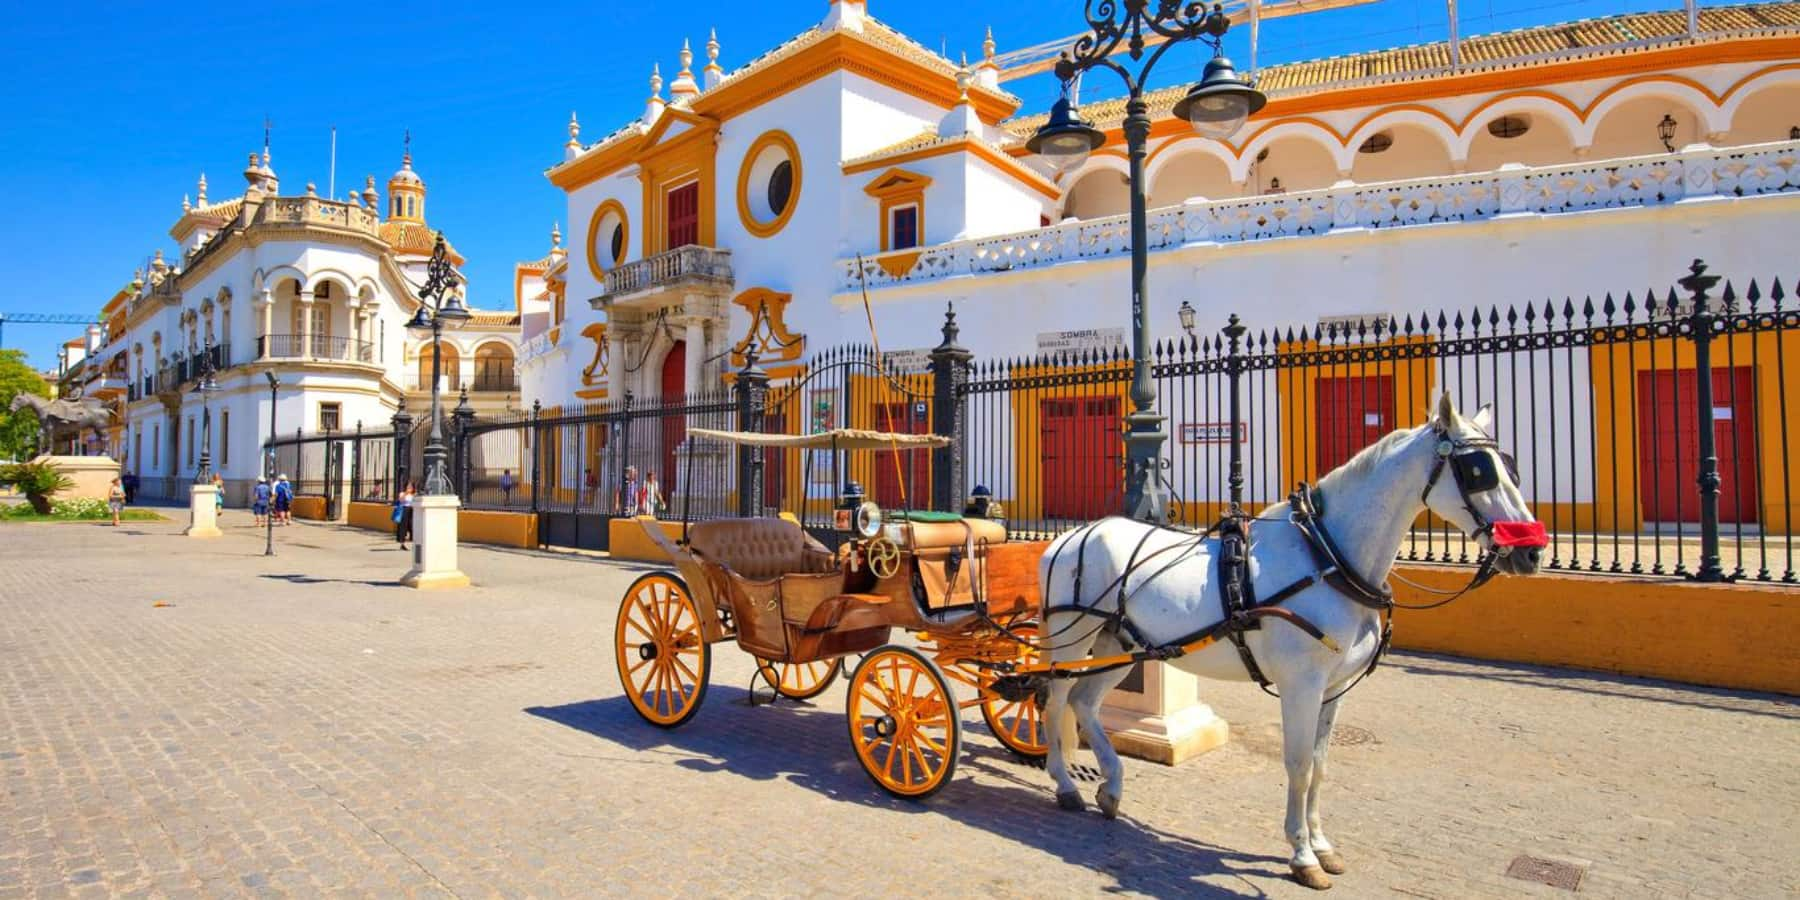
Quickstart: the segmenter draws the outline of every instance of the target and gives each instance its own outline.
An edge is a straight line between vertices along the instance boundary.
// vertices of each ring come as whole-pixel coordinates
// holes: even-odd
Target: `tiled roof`
[[[1471,37],[1460,41],[1460,72],[1525,65],[1547,57],[1563,59],[1618,50],[1622,44],[1678,39],[1686,34],[1686,14],[1681,9],[1661,12],[1633,13]],[[1270,96],[1297,94],[1351,83],[1364,84],[1419,79],[1448,73],[1451,64],[1449,42],[1438,42],[1265,67],[1258,74],[1257,87]],[[1800,29],[1800,1],[1699,9],[1701,41],[1714,34]],[[1102,129],[1116,127],[1123,121],[1125,98],[1115,98],[1082,105],[1082,116]],[[1152,118],[1165,117],[1190,86],[1182,84],[1152,92],[1147,97]],[[1044,122],[1048,113],[1010,119],[1004,126],[1015,135],[1028,135]]]
[[[203,206],[195,206],[188,211],[186,215],[221,220],[229,220],[235,218],[239,213],[242,207],[243,201],[242,197],[236,197]]]
[[[390,220],[381,224],[379,231],[380,238],[389,245],[397,255],[407,255],[430,256],[434,251],[437,232],[420,222]],[[460,263],[463,259],[450,243],[446,240],[446,254],[453,262]]]
[[[929,127],[916,135],[856,158],[845,161],[843,165],[847,167],[901,153],[930,146],[942,142],[935,128]]]
[[[471,315],[468,325],[477,327],[516,326],[520,324],[520,317],[518,313],[507,311],[493,311],[471,310]]]

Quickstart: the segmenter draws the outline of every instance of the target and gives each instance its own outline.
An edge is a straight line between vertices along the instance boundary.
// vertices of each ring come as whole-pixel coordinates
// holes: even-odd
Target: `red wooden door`
[[[678,480],[683,473],[678,472],[676,450],[685,437],[685,417],[679,414],[665,414],[660,420],[661,440],[661,471],[657,472],[665,503],[677,488]],[[676,341],[664,359],[660,373],[661,403],[665,407],[682,405],[685,395],[685,341]]]
[[[1395,428],[1393,377],[1388,374],[1337,377],[1319,377],[1315,384],[1315,478],[1336,468]]]
[[[1674,371],[1638,372],[1638,413],[1640,480],[1644,518],[1649,521],[1699,521],[1697,398],[1697,372],[1691,368]],[[1714,437],[1720,478],[1719,513],[1721,522],[1757,522],[1754,377],[1752,367],[1713,368]]]
[[[882,506],[899,508],[902,504],[914,509],[930,508],[930,450],[882,450],[875,454],[874,500]],[[922,403],[909,401],[877,405],[875,409],[875,429],[905,434],[929,433],[929,422]],[[900,479],[905,477],[904,492]]]
[[[1116,397],[1047,399],[1040,401],[1042,470],[1041,474],[1046,518],[1095,519],[1120,512],[1123,493],[1123,476],[1120,399]]]
[[[699,242],[699,209],[698,184],[697,181],[667,192],[667,241],[665,249],[674,249]]]

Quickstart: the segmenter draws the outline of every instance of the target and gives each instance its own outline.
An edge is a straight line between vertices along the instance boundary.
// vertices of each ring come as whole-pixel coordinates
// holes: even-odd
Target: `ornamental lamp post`
[[[270,509],[265,510],[265,556],[273,556],[273,495],[276,476],[275,455],[277,394],[279,382],[273,371],[265,370],[264,374],[270,389],[269,442],[264,461],[266,482],[270,493]]]
[[[421,305],[406,327],[421,337],[430,335],[432,348],[431,429],[423,456],[427,472],[424,490],[425,495],[448,495],[454,493],[446,471],[447,452],[443,440],[440,397],[441,337],[445,329],[459,329],[469,321],[471,315],[456,290],[461,281],[447,259],[446,243],[440,231],[436,238],[433,253],[428,264],[426,282],[419,292]]]
[[[1094,31],[1079,38],[1055,65],[1064,92],[1051,109],[1049,119],[1027,142],[1027,148],[1061,171],[1072,171],[1105,142],[1105,134],[1079,117],[1073,100],[1076,76],[1094,67],[1112,70],[1124,81],[1128,94],[1123,131],[1128,146],[1131,240],[1132,380],[1130,394],[1134,410],[1126,417],[1127,466],[1125,512],[1137,519],[1159,522],[1167,521],[1171,496],[1161,474],[1165,418],[1155,411],[1157,393],[1151,374],[1151,341],[1146,309],[1147,236],[1144,170],[1151,124],[1144,88],[1148,75],[1169,48],[1191,39],[1206,42],[1215,50],[1200,79],[1174,107],[1174,115],[1187,120],[1198,135],[1220,141],[1233,136],[1266,102],[1266,97],[1241,75],[1223,54],[1222,40],[1231,23],[1217,3],[1209,11],[1203,3],[1158,2],[1153,10],[1148,0],[1122,0],[1099,5],[1104,18],[1089,4],[1087,18]],[[1135,75],[1111,57],[1120,51],[1142,65]],[[1163,42],[1149,47],[1146,34],[1160,37]]]
[[[210,409],[208,395],[217,390],[216,372],[213,360],[212,346],[208,345],[201,358],[201,368],[191,392],[200,398],[202,405],[202,435],[198,465],[193,483],[197,485],[210,485],[212,481],[212,472],[210,466]]]

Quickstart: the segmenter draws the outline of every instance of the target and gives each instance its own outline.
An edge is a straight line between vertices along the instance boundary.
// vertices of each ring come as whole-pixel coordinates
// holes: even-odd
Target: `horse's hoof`
[[[1096,803],[1104,817],[1109,820],[1117,818],[1120,797],[1103,786],[1098,789],[1096,796]]]
[[[1062,811],[1079,812],[1084,810],[1085,806],[1084,802],[1076,790],[1057,793],[1057,802]]]
[[[1326,890],[1332,888],[1332,881],[1323,869],[1317,865],[1311,866],[1291,866],[1293,877],[1301,885],[1316,890]]]
[[[1325,850],[1321,851],[1314,851],[1320,866],[1329,875],[1340,875],[1347,872],[1347,866],[1342,855],[1334,850]]]

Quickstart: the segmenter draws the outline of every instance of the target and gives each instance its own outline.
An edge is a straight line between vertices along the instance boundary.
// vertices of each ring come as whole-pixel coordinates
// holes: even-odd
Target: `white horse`
[[[1491,410],[1485,407],[1470,420],[1460,417],[1446,393],[1428,425],[1389,434],[1319,481],[1320,523],[1341,552],[1341,563],[1367,585],[1384,585],[1409,527],[1426,507],[1490,550],[1500,533],[1497,569],[1524,576],[1536,572],[1543,544],[1541,525],[1493,525],[1534,522],[1508,463],[1504,466],[1490,437]],[[1224,619],[1215,567],[1220,543],[1118,517],[1062,535],[1048,549],[1039,568],[1046,615],[1042,631],[1054,662],[1100,657],[1174,643]],[[1319,800],[1330,733],[1337,713],[1336,695],[1369,669],[1382,641],[1382,612],[1349,596],[1344,585],[1318,578],[1278,603],[1314,626],[1329,640],[1310,635],[1292,623],[1267,619],[1243,636],[1260,669],[1280,695],[1288,788],[1285,833],[1294,848],[1290,863],[1297,882],[1325,890],[1346,865],[1322,829]],[[1065,717],[1072,710],[1106,777],[1095,798],[1107,818],[1117,814],[1124,771],[1098,717],[1102,699],[1128,672],[1117,669],[1087,677],[1051,681],[1044,715],[1049,745],[1048,767],[1064,809],[1080,810],[1083,804],[1065,763],[1075,732]],[[1308,539],[1281,503],[1263,511],[1250,529],[1250,576],[1258,599],[1270,597],[1322,569]],[[1251,680],[1235,646],[1222,640],[1168,663],[1202,677],[1233,681]],[[1127,625],[1106,627],[1102,617],[1054,607],[1075,604],[1116,613],[1123,593]],[[1517,540],[1520,531],[1536,534],[1535,539]]]

